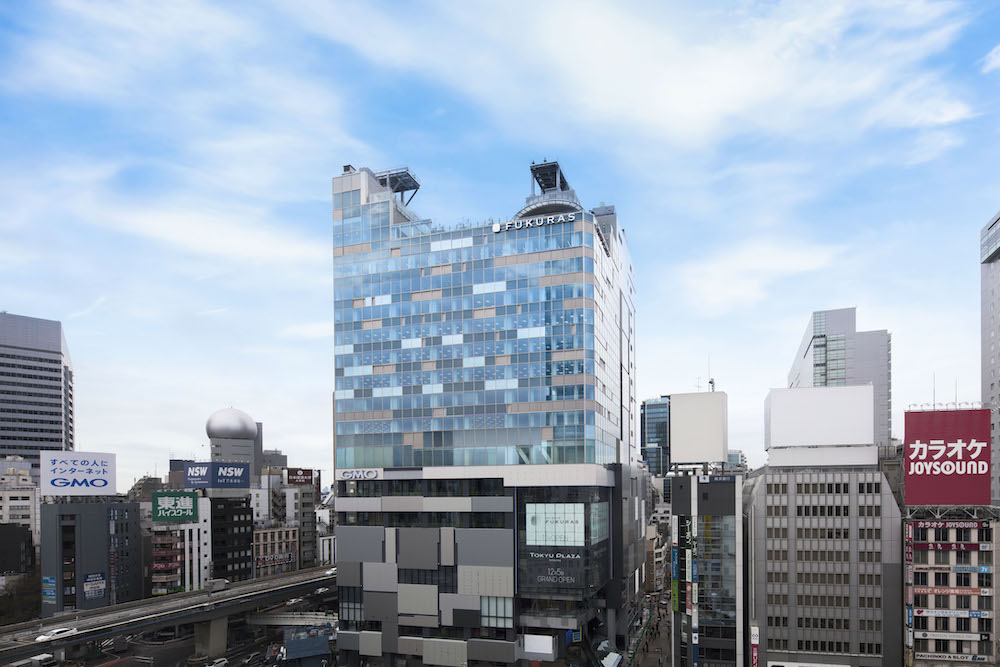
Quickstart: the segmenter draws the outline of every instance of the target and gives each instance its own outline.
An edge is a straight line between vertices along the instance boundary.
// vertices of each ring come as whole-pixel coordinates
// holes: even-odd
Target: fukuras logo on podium
[[[498,233],[502,231],[508,231],[512,229],[521,229],[562,223],[575,221],[577,215],[575,212],[555,215],[513,220],[502,223],[494,223],[492,226],[493,233]]]

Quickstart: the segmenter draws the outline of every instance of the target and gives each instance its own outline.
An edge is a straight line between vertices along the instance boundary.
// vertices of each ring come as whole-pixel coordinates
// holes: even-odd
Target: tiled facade
[[[744,488],[750,585],[747,607],[751,634],[759,629],[759,664],[827,664],[860,667],[903,664],[903,633],[897,610],[902,604],[901,513],[886,479],[876,467],[847,466],[819,468],[769,467],[749,477]]]
[[[403,661],[458,667],[480,663],[555,659],[564,649],[565,630],[608,628],[612,638],[625,636],[640,589],[645,486],[634,465],[639,455],[634,430],[634,284],[624,238],[612,207],[584,211],[557,165],[547,164],[532,172],[542,189],[511,221],[447,228],[419,218],[395,196],[419,186],[408,170],[376,173],[350,168],[334,180],[335,444],[338,525],[336,547],[340,604],[339,655],[341,664]],[[617,528],[622,536],[614,564],[612,534]],[[622,516],[635,524],[624,531]]]

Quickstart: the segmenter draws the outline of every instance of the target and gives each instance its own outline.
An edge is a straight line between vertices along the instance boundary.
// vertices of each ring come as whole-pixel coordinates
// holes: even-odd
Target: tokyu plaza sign
[[[532,218],[511,220],[504,223],[493,223],[492,228],[494,233],[516,229],[516,230],[575,221],[577,218],[577,212],[548,216],[544,216]]]

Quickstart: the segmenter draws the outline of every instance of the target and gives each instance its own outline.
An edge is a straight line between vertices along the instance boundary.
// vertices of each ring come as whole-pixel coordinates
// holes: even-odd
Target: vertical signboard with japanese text
[[[40,495],[69,496],[91,496],[112,495],[116,494],[116,455],[111,453],[79,452],[67,451],[40,452],[39,460],[40,468]]]
[[[904,481],[906,505],[988,505],[990,501],[990,411],[984,409],[961,410],[914,411],[905,413],[905,426]]]

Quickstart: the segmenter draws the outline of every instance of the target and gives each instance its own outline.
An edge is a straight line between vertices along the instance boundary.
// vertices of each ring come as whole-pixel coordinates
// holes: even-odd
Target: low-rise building
[[[253,577],[259,577],[289,572],[298,569],[299,545],[299,531],[297,527],[285,526],[255,527],[253,534],[254,566]]]

